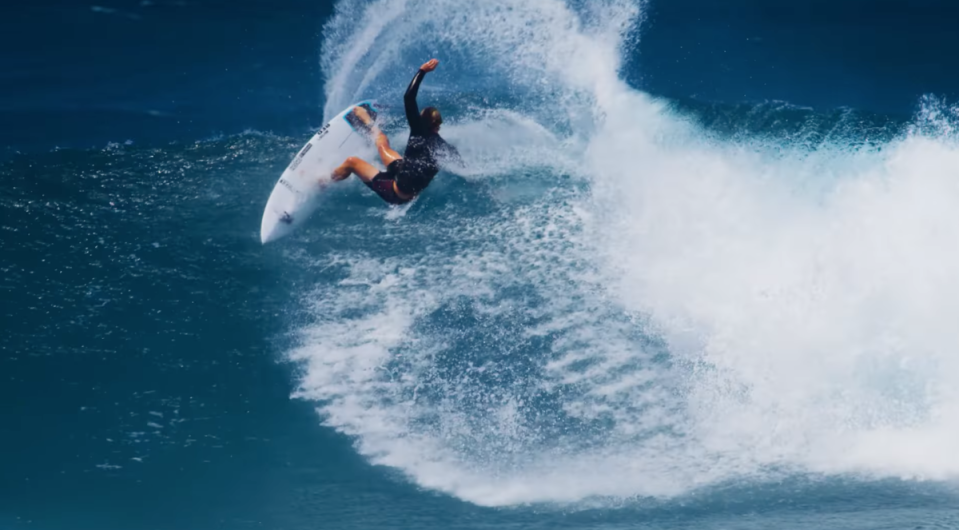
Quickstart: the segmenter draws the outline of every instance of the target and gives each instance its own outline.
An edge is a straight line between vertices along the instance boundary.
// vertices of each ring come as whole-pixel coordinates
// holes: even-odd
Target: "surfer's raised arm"
[[[432,72],[438,65],[438,59],[433,59],[423,64],[412,80],[405,94],[404,98],[405,110],[412,133],[421,134],[425,133],[423,121],[421,117],[417,102],[417,96],[420,85],[426,73]]]

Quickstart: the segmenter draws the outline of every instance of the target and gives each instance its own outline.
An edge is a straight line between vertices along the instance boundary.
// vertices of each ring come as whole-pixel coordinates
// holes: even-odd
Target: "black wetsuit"
[[[419,87],[426,73],[421,69],[414,77],[405,94],[404,99],[405,110],[411,131],[404,157],[391,163],[386,171],[377,176],[367,185],[387,202],[393,204],[409,202],[399,197],[392,189],[392,183],[395,179],[397,188],[406,195],[416,195],[428,186],[440,169],[440,161],[448,160],[461,161],[458,151],[437,133],[432,131],[422,118],[416,101]]]

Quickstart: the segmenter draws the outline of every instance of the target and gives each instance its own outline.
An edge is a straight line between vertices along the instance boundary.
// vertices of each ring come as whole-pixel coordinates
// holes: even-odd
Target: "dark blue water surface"
[[[301,130],[317,122],[322,90],[318,61],[320,30],[332,7],[326,2],[237,3],[167,2],[124,2],[108,4],[45,1],[11,5],[2,21],[4,78],[0,107],[4,117],[3,145],[7,148],[102,145],[109,141],[164,142],[233,133],[249,128],[284,131]]]
[[[310,399],[291,399],[309,369],[288,360],[288,352],[310,341],[298,333],[323,323],[310,298],[352,289],[339,256],[398,262],[390,271],[398,275],[426,248],[425,266],[469,252],[472,239],[441,230],[495,226],[504,209],[537,208],[559,175],[525,174],[439,181],[398,222],[384,217],[386,208],[357,184],[338,193],[335,207],[296,237],[269,248],[259,245],[258,228],[264,202],[275,180],[323,117],[327,78],[320,66],[324,27],[335,7],[322,1],[107,0],[92,2],[38,0],[5,5],[0,20],[0,253],[0,294],[0,529],[76,530],[252,528],[949,528],[959,526],[959,499],[950,481],[778,469],[772,480],[735,476],[657,495],[595,493],[561,501],[478,502],[466,489],[435,487],[403,465],[387,465],[344,422],[324,424]],[[720,138],[803,137],[804,148],[829,141],[838,128],[844,137],[886,142],[906,131],[927,94],[947,102],[959,96],[959,3],[941,1],[650,0],[641,27],[626,46],[621,77]],[[525,320],[488,318],[466,311],[463,297],[440,301],[423,326],[442,329],[472,369],[490,351],[526,357],[530,366],[468,383],[520,387],[550,350],[553,334],[520,341]],[[496,302],[551,308],[514,284],[491,296]],[[529,398],[558,418],[561,398],[544,393]],[[563,424],[543,429],[559,438],[572,435]],[[557,265],[529,257],[530,272]],[[613,419],[602,417],[582,428],[602,430]],[[531,191],[516,187],[520,176],[534,183]],[[550,441],[525,440],[521,450]]]

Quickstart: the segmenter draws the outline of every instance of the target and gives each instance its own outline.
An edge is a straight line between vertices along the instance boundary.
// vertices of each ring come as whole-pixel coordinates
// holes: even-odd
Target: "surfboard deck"
[[[319,205],[321,197],[332,182],[330,175],[347,157],[360,155],[369,150],[372,143],[369,132],[353,113],[354,108],[363,106],[376,123],[378,117],[376,101],[368,100],[352,105],[324,125],[300,150],[280,177],[268,199],[261,223],[261,242],[265,244],[289,235],[306,221]]]

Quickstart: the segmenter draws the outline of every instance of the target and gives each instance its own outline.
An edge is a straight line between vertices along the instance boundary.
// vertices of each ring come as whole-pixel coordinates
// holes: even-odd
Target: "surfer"
[[[333,171],[332,180],[341,181],[355,173],[363,182],[389,204],[404,204],[410,201],[428,186],[440,169],[440,161],[462,162],[457,150],[439,135],[442,118],[440,112],[435,107],[426,107],[420,113],[417,102],[417,93],[425,74],[434,71],[439,63],[435,58],[422,65],[410,84],[404,96],[404,105],[410,128],[410,135],[404,157],[391,148],[387,136],[373,123],[371,127],[380,158],[387,169],[383,173],[371,164],[357,157],[348,157],[341,166]],[[368,112],[363,107],[355,107],[354,114],[360,121],[369,126],[373,122]]]

